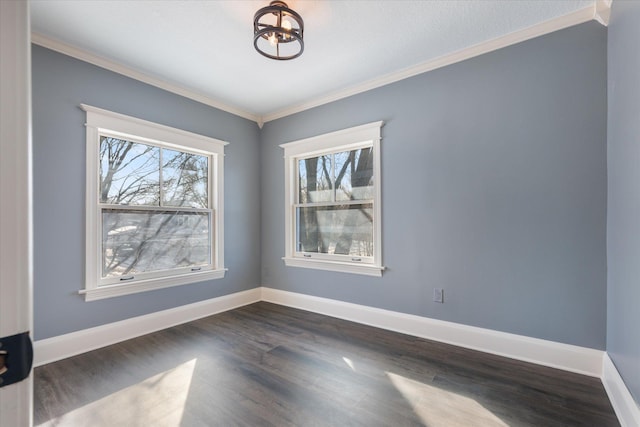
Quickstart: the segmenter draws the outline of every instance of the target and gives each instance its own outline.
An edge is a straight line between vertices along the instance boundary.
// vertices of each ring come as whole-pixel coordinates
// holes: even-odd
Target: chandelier
[[[269,5],[258,10],[254,16],[254,47],[259,53],[268,58],[278,60],[288,60],[296,58],[301,55],[304,49],[303,35],[304,29],[304,23],[302,17],[296,12],[289,8],[284,1],[274,0]]]

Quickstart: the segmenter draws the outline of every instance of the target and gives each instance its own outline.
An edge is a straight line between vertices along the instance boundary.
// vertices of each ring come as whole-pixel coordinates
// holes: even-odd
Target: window
[[[225,277],[223,257],[223,160],[226,142],[88,106],[82,105],[87,114],[86,269],[85,300],[92,300]]]
[[[284,260],[286,265],[378,276],[382,276],[381,249],[380,162],[380,130],[383,122],[373,123],[281,145],[285,152],[286,243]]]

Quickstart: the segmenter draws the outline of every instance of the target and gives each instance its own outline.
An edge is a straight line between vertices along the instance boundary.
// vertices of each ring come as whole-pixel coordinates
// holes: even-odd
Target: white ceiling
[[[596,0],[464,0],[380,1],[372,0],[344,1],[291,0],[286,3],[303,16],[305,50],[301,57],[288,61],[274,61],[259,55],[253,48],[253,14],[260,8],[268,5],[268,0],[203,1],[193,0],[131,0],[127,1],[79,0],[31,0],[31,13],[34,42],[80,57],[87,56],[97,63],[156,84],[260,122],[320,103],[328,97],[357,92],[366,83],[397,80],[410,70],[448,55],[522,30],[563,16],[596,10]]]

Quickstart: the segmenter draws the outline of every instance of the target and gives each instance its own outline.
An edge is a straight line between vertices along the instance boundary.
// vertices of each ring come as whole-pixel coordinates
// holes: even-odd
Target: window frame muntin
[[[380,159],[380,146],[382,121],[378,121],[280,145],[284,149],[285,169],[285,254],[283,258],[285,265],[299,267],[377,276],[381,276],[385,268],[382,264],[381,174]],[[336,205],[353,203],[358,204],[373,203],[373,235],[374,253],[373,257],[354,257],[350,255],[299,252],[295,241],[296,231],[295,209],[300,206],[299,199],[299,190],[298,161],[319,156],[364,148],[373,147],[374,198],[352,201],[322,202],[303,204],[305,206],[324,204]],[[348,258],[362,258],[359,262]]]
[[[84,288],[79,291],[88,301],[187,284],[224,277],[227,270],[224,266],[224,220],[223,215],[224,197],[224,148],[228,143],[224,141],[83,104],[79,107],[86,112],[86,194],[85,279]],[[102,209],[100,199],[100,183],[99,148],[101,135],[124,139],[129,141],[203,155],[209,156],[208,195],[208,205],[211,212],[210,226],[211,232],[211,254],[212,268],[185,272],[172,269],[173,274],[163,274],[158,277],[149,277],[157,273],[144,273],[144,277],[132,282],[109,284],[102,283],[102,246],[101,238]],[[141,205],[110,205],[132,210],[147,210]],[[159,206],[153,211],[168,210],[192,210],[180,207]]]
[[[162,205],[164,193],[163,186],[162,160],[160,161],[159,178],[159,205],[140,205],[103,203],[98,199],[98,215],[96,227],[101,231],[103,227],[103,219],[102,214],[105,210],[124,211],[150,212],[161,213],[167,211],[180,212],[209,213],[210,247],[209,261],[206,266],[198,267],[202,272],[215,270],[216,257],[214,244],[216,232],[214,228],[216,211],[213,207],[212,191],[215,184],[211,186],[215,159],[215,154],[201,150],[169,144],[147,138],[125,134],[121,132],[108,131],[98,129],[98,140],[101,144],[102,137],[114,138],[133,143],[156,147],[160,149],[167,149],[206,157],[208,161],[207,174],[208,179],[207,188],[207,208],[181,207]],[[132,274],[138,281],[145,280],[150,280],[189,273],[193,271],[193,267],[176,268]],[[101,271],[99,281],[98,288],[111,285],[122,284],[122,278],[104,278]],[[103,250],[104,242],[103,237],[99,239],[100,254]],[[98,197],[101,192],[100,183],[98,181]]]

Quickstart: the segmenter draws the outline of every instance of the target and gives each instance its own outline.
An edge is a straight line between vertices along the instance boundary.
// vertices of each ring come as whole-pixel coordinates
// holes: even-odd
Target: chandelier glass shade
[[[297,13],[288,7],[286,3],[282,1],[276,0],[270,2],[269,6],[259,9],[254,16],[254,47],[259,53],[268,58],[278,60],[288,60],[296,58],[301,55],[304,50],[303,31],[304,33],[304,23],[302,17]]]

